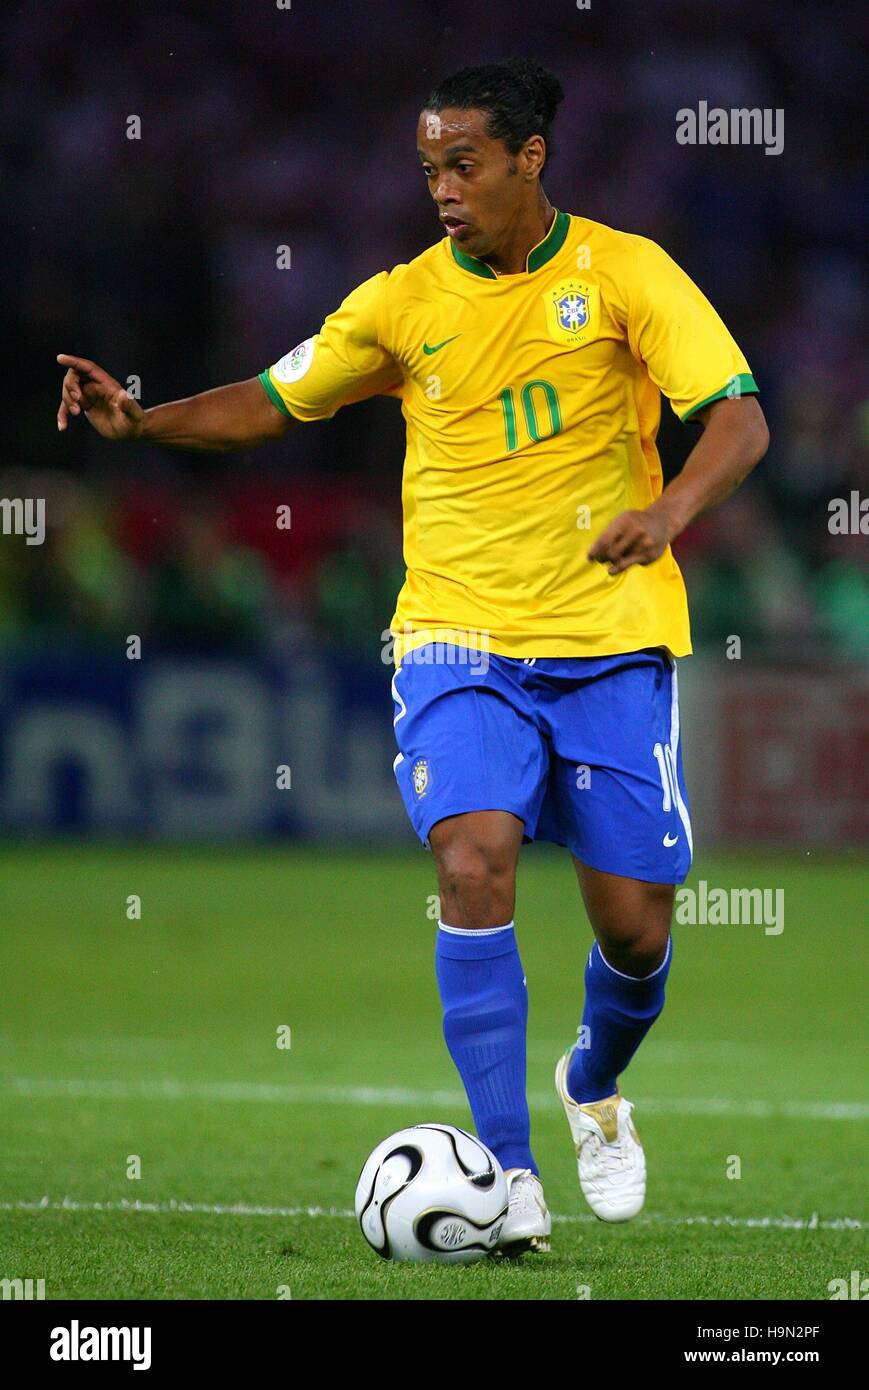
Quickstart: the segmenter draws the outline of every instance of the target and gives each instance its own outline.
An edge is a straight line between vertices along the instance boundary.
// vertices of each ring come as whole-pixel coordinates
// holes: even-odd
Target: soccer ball
[[[364,1238],[384,1260],[472,1264],[496,1248],[508,1207],[508,1191],[504,1172],[494,1154],[475,1137],[461,1129],[445,1124],[423,1124],[400,1130],[376,1146],[362,1169],[356,1190],[355,1210]]]

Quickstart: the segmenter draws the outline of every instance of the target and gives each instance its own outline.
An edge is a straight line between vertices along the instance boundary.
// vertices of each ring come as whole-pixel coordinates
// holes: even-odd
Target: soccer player
[[[511,1201],[500,1244],[505,1253],[548,1249],[551,1223],[531,1145],[526,1089],[527,986],[513,931],[518,851],[526,839],[550,840],[569,848],[595,938],[585,967],[585,1003],[577,1041],[557,1063],[556,1084],[575,1146],[581,1190],[598,1218],[622,1222],[639,1212],[645,1196],[645,1157],[619,1079],[662,1008],[672,953],[670,929],[674,890],[691,865],[692,839],[681,754],[676,659],[691,652],[685,588],[669,544],[700,513],[729,496],[766,452],[769,437],[748,364],[721,319],[695,284],[655,242],[552,207],[541,184],[562,87],[554,76],[528,60],[462,69],[435,89],[418,118],[419,165],[446,235],[409,263],[379,272],[351,291],[323,326],[256,377],[145,411],[94,362],[66,355],[58,428],[81,411],[105,437],[213,451],[245,450],[375,393],[399,398],[407,429],[403,498],[406,580],[393,615],[396,778],[415,830],[433,854],[441,893],[435,963],[448,1047],[463,1082],[479,1136],[497,1155],[507,1174]],[[681,420],[704,427],[681,472],[665,489],[656,444],[662,393]]]

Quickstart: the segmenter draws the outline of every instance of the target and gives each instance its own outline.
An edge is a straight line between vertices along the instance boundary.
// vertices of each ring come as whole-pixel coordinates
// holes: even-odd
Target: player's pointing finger
[[[98,373],[100,370],[94,362],[90,360],[67,354],[58,354],[56,359],[61,365],[65,365],[77,371],[87,374]]]

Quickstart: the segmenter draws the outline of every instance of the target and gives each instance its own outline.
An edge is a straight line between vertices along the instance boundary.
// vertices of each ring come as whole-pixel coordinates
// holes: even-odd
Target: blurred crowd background
[[[378,270],[412,258],[440,235],[415,153],[415,118],[433,84],[462,65],[526,53],[554,69],[566,90],[544,187],[555,206],[657,239],[690,274],[720,311],[751,362],[771,428],[772,448],[748,485],[681,538],[675,551],[687,577],[696,646],[716,647],[732,634],[778,661],[824,656],[848,662],[869,660],[867,537],[830,534],[829,500],[868,492],[869,388],[865,351],[867,180],[861,149],[865,8],[741,0],[695,5],[669,0],[470,4],[229,3],[165,0],[154,6],[82,0],[70,5],[22,4],[6,12],[0,36],[4,246],[2,305],[7,350],[0,495],[46,497],[48,530],[45,545],[0,544],[0,639],[5,651],[84,640],[113,646],[131,631],[168,646],[292,650],[330,645],[376,664],[402,576],[400,500],[403,424],[397,402],[380,399],[349,408],[253,455],[212,456],[106,444],[80,419],[57,435],[58,350],[90,356],[123,381],[138,376],[146,406],[254,375],[313,331],[351,288]],[[784,153],[769,157],[760,146],[686,146],[676,143],[676,110],[699,104],[783,108]],[[699,430],[679,425],[666,402],[659,442],[668,476],[680,467]],[[275,527],[278,506],[292,506],[291,530]],[[291,269],[276,268],[279,246],[290,246]],[[127,139],[129,117],[141,117],[141,139]]]

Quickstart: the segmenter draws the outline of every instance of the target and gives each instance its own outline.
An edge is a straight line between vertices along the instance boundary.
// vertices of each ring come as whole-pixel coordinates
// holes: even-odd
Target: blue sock
[[[567,1088],[571,1097],[580,1103],[595,1101],[614,1095],[618,1078],[625,1069],[651,1026],[663,1009],[666,981],[672,956],[672,937],[670,937],[664,961],[651,975],[640,978],[630,977],[616,970],[605,961],[596,942],[590,951],[585,971],[586,995],[582,1022],[587,1031],[588,1047],[577,1046],[572,1053],[567,1075]]]
[[[530,1168],[535,1175],[539,1172],[530,1150],[530,1122],[526,1094],[526,1058],[527,990],[512,922],[502,928],[483,931],[450,928],[440,921],[436,942],[436,973],[444,1014],[444,1034],[450,1053],[463,1081],[479,1139],[490,1148],[504,1168]]]

